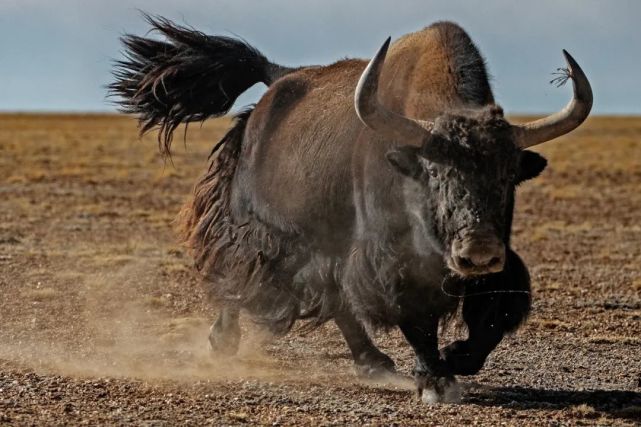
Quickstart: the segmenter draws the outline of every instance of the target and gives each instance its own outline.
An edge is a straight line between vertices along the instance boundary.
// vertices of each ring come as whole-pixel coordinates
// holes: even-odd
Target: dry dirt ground
[[[186,149],[178,139],[172,165],[163,163],[150,136],[139,142],[132,119],[114,116],[52,116],[0,115],[0,424],[30,425],[135,424],[140,425],[267,424],[271,425],[366,424],[508,425],[639,424],[641,407],[641,118],[595,118],[574,134],[541,147],[551,164],[541,177],[520,187],[513,243],[531,269],[535,305],[530,319],[519,332],[503,341],[479,375],[464,379],[463,403],[429,407],[419,402],[407,380],[389,384],[367,384],[354,379],[347,348],[332,323],[306,335],[299,331],[261,346],[259,334],[245,322],[246,339],[238,357],[216,360],[207,353],[206,332],[215,314],[191,271],[189,255],[176,243],[171,223],[200,173],[205,170],[208,151],[230,122],[224,119],[191,128]],[[413,363],[411,352],[398,333],[376,335],[380,347],[395,359],[401,372],[408,374]]]

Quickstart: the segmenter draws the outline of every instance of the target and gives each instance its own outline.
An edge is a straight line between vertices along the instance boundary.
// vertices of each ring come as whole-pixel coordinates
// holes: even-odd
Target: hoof
[[[419,394],[422,402],[429,405],[441,403],[459,403],[461,399],[461,388],[457,381],[452,377],[440,377],[436,378],[427,378],[419,380]],[[420,382],[422,382],[422,388]]]

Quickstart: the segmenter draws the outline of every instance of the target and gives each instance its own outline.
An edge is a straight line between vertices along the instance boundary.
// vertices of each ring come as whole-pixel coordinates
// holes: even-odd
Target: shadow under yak
[[[595,409],[594,416],[598,416],[598,413],[604,413],[614,417],[635,420],[641,420],[641,393],[632,391],[614,390],[553,390],[522,387],[488,387],[469,384],[464,398],[464,402],[485,406],[502,406],[519,410],[534,409],[560,409],[574,406],[587,405]]]

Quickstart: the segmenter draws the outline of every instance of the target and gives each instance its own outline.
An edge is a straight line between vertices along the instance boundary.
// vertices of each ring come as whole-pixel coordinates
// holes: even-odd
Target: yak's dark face
[[[420,251],[426,242],[442,253],[449,269],[462,276],[473,276],[501,271],[504,267],[506,244],[510,233],[515,187],[520,182],[537,176],[546,165],[546,160],[536,153],[520,150],[514,142],[510,126],[503,118],[499,109],[494,108],[466,115],[443,115],[436,120],[430,136],[425,140],[422,147],[406,146],[389,152],[386,157],[396,169],[409,178],[404,185],[406,208],[411,219],[413,238],[416,246]]]

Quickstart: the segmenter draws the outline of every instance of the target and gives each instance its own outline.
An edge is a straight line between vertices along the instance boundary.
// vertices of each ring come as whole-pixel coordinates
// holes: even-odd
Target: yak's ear
[[[536,177],[544,170],[547,165],[547,160],[539,154],[535,152],[524,150],[521,154],[519,164],[519,170],[517,180],[517,184]]]
[[[398,171],[404,175],[413,178],[417,178],[421,172],[421,167],[418,156],[419,148],[412,146],[402,146],[402,147],[388,151],[386,157],[389,163]]]

